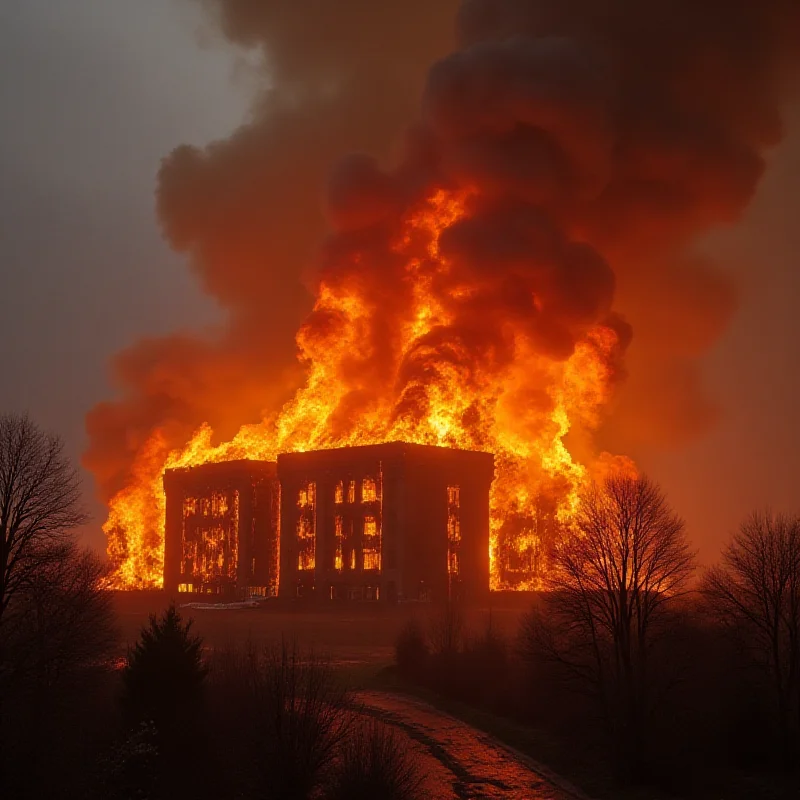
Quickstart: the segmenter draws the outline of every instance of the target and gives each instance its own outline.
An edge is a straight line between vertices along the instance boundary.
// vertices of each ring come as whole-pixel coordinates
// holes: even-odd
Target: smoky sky
[[[310,301],[314,254],[325,228],[320,199],[329,166],[349,151],[366,151],[383,159],[390,155],[407,124],[416,116],[426,68],[451,47],[457,3],[340,3],[346,14],[321,1],[302,13],[292,4],[241,1],[196,3],[74,2],[62,5],[39,0],[0,9],[0,74],[11,77],[0,82],[0,267],[3,276],[0,404],[13,410],[27,408],[42,423],[63,433],[75,458],[83,448],[83,417],[94,404],[123,394],[131,384],[145,385],[146,403],[101,406],[102,422],[133,449],[157,418],[184,415],[194,426],[207,417],[225,432],[226,409],[250,422],[271,398],[264,379],[248,377],[259,362],[275,360],[271,382],[280,388],[291,363],[293,334]],[[674,337],[692,348],[725,332],[690,371],[641,370],[632,390],[657,400],[673,389],[676,396],[695,396],[679,383],[700,383],[707,407],[693,408],[698,424],[686,439],[667,433],[654,443],[636,432],[653,424],[645,403],[630,403],[624,433],[629,449],[665,488],[708,554],[750,505],[793,506],[800,448],[796,411],[798,331],[793,300],[798,297],[798,233],[791,214],[798,187],[797,115],[788,108],[785,142],[767,158],[763,183],[745,219],[704,246],[713,259],[707,284],[710,294],[720,268],[736,294],[704,315],[673,316]],[[243,86],[231,79],[231,47],[256,55],[265,66]],[[709,307],[700,282],[687,288],[670,284],[676,302]],[[110,491],[124,479],[124,463],[95,454]],[[224,378],[213,384],[184,365],[198,357],[219,366]],[[307,91],[319,97],[312,114],[291,114],[291,125],[280,127],[287,104],[301,104]],[[495,23],[463,13],[458,36]],[[290,136],[289,158],[277,161],[269,155],[278,137]],[[210,41],[197,41],[198,5],[203,8]],[[233,364],[218,342],[239,342]],[[271,269],[263,269],[265,241],[273,240]],[[238,312],[234,329],[216,303]],[[655,305],[641,315],[645,325],[659,313]],[[513,15],[495,24],[531,24]],[[474,14],[488,13],[486,3],[471,3]],[[95,527],[89,539],[103,542]]]
[[[70,456],[77,462],[84,448],[84,413],[98,398],[109,394],[108,361],[112,353],[143,335],[179,328],[221,324],[215,308],[194,285],[178,259],[162,242],[154,214],[154,186],[160,160],[178,141],[205,141],[226,134],[247,112],[247,94],[231,81],[232,58],[228,52],[199,48],[196,28],[200,17],[189,7],[153,0],[132,4],[122,0],[30,0],[0,4],[0,349],[0,405],[4,410],[27,411],[40,423],[65,437]],[[102,548],[102,506],[96,503],[90,475],[85,476],[86,498],[96,520],[88,531],[91,544]]]

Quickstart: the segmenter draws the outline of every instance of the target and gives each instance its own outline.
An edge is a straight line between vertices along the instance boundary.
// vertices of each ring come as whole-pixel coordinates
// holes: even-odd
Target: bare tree
[[[29,575],[23,587],[13,595],[7,609],[3,636],[7,652],[6,667],[12,674],[12,684],[19,684],[14,675],[35,687],[38,693],[91,668],[102,665],[112,654],[117,644],[117,634],[110,590],[108,586],[108,568],[95,553],[82,549],[72,540],[52,546],[40,555],[36,571]]]
[[[574,524],[562,530],[555,545],[547,595],[541,606],[527,617],[523,627],[523,650],[530,658],[544,657],[560,664],[581,689],[589,690],[602,700],[604,714],[617,743],[621,765],[635,773],[644,765],[647,722],[656,701],[649,671],[651,651],[669,616],[669,606],[682,594],[693,571],[693,556],[685,538],[683,521],[671,510],[661,489],[647,478],[613,474],[601,485],[591,485],[582,496]]]
[[[765,511],[752,513],[742,524],[723,553],[721,564],[708,570],[703,579],[703,593],[718,621],[737,634],[769,677],[774,690],[784,759],[789,763],[792,758],[792,745],[800,724],[800,593],[800,518]]]
[[[53,547],[66,541],[70,531],[88,520],[80,505],[80,485],[77,472],[63,453],[63,444],[59,437],[42,432],[27,416],[0,414],[0,624],[13,596],[30,584],[38,569],[53,556]]]

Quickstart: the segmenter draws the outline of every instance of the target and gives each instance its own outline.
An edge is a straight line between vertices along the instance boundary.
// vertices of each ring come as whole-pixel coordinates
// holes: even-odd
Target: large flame
[[[468,335],[450,336],[459,308],[481,296],[481,282],[439,253],[440,234],[465,214],[470,195],[439,190],[406,215],[391,251],[398,260],[396,289],[404,295],[386,326],[381,375],[364,369],[364,363],[375,361],[375,332],[387,312],[364,287],[364,265],[322,280],[313,312],[297,336],[301,357],[307,366],[307,381],[278,415],[242,427],[230,442],[212,444],[213,430],[204,425],[182,449],[169,451],[160,433],[154,434],[135,460],[131,484],[112,499],[105,528],[119,588],[154,588],[162,585],[165,501],[161,478],[165,469],[242,458],[272,460],[279,453],[395,440],[489,451],[496,455],[496,473],[491,494],[491,580],[493,589],[536,588],[545,569],[540,559],[549,524],[567,521],[575,511],[579,490],[594,466],[608,461],[606,454],[582,464],[571,454],[566,438],[573,426],[589,432],[598,426],[612,393],[619,342],[616,330],[600,324],[583,331],[571,356],[564,361],[543,355],[527,335],[509,319],[498,332],[512,357],[502,358],[484,348],[477,357]]]

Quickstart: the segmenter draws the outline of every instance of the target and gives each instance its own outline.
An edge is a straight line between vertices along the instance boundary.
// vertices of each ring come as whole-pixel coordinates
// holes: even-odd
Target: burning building
[[[164,588],[168,591],[226,594],[235,593],[266,596],[276,595],[278,585],[278,521],[280,494],[274,462],[238,460],[170,470],[163,475],[166,503],[164,569]]]
[[[489,589],[489,493],[494,474],[494,457],[487,453],[397,442],[282,454],[274,461],[239,460],[166,470],[164,477],[166,500],[164,587],[169,592],[264,595],[289,597],[392,601],[405,598],[413,600],[482,599]]]
[[[278,456],[278,473],[283,497],[280,534],[281,596],[392,601],[399,599],[417,600],[480,599],[489,592],[489,492],[495,471],[492,454],[399,442],[381,444],[282,454]]]
[[[205,148],[180,145],[161,164],[157,195],[160,224],[172,247],[188,256],[200,284],[228,316],[216,335],[146,336],[113,360],[118,398],[98,404],[86,420],[91,445],[85,459],[109,507],[108,552],[119,588],[159,588],[163,580],[164,470],[245,458],[273,462],[285,452],[283,472],[297,464],[285,534],[296,562],[284,562],[301,587],[336,586],[336,517],[346,527],[352,515],[327,510],[338,480],[361,482],[382,464],[381,531],[364,533],[369,503],[352,503],[357,568],[351,571],[343,548],[341,571],[373,573],[369,541],[382,537],[381,577],[398,568],[407,593],[411,572],[429,564],[390,551],[393,508],[409,508],[394,495],[389,458],[378,456],[362,474],[329,479],[311,451],[398,441],[493,452],[497,473],[490,494],[491,584],[497,590],[545,587],[552,531],[573,522],[586,484],[610,471],[636,469],[624,450],[674,443],[708,429],[717,405],[702,392],[701,357],[724,329],[737,302],[733,280],[696,244],[719,227],[739,220],[758,187],[770,151],[779,140],[800,60],[800,3],[794,0],[628,2],[621,0],[465,0],[461,3],[316,3],[312,14],[301,3],[206,2],[226,38],[268,54],[261,93],[241,129]],[[167,545],[169,582],[180,582],[180,557]],[[167,531],[194,517],[173,501]],[[315,263],[313,305],[305,306],[306,267]],[[244,565],[240,555],[215,570],[228,579]],[[317,208],[326,170],[340,156],[326,184],[324,216]],[[280,390],[289,374],[297,376],[290,399]],[[298,507],[302,480],[315,488]],[[409,543],[421,535],[410,520],[405,529]],[[301,370],[286,370],[296,353]]]

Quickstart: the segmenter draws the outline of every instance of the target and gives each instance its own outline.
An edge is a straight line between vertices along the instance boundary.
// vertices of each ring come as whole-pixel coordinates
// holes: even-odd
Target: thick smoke
[[[434,89],[444,84],[445,100],[457,103],[435,112],[434,123],[445,130],[455,141],[456,163],[479,151],[478,170],[491,163],[490,180],[503,179],[515,194],[548,190],[549,197],[533,198],[572,235],[589,244],[613,266],[616,279],[615,308],[623,313],[636,333],[627,360],[629,377],[606,436],[623,450],[642,441],[676,442],[703,429],[714,419],[716,408],[703,393],[695,361],[718,337],[735,306],[735,290],[725,272],[694,252],[702,236],[716,226],[736,222],[750,201],[765,167],[764,156],[782,137],[781,111],[799,60],[800,5],[792,0],[615,0],[569,0],[553,3],[512,0],[465,0],[458,17],[460,51],[432,72]],[[547,146],[557,145],[551,158],[538,146],[524,147],[523,170],[508,170],[506,136],[514,141],[547,131]],[[513,185],[520,172],[531,176],[527,190]]]
[[[702,391],[695,360],[715,341],[735,307],[735,290],[724,271],[698,254],[696,246],[712,228],[736,222],[754,194],[769,150],[781,139],[781,106],[790,88],[800,31],[800,5],[794,0],[465,0],[457,14],[454,2],[425,2],[213,0],[208,3],[229,40],[262,49],[271,83],[254,106],[253,120],[228,139],[205,149],[181,147],[165,160],[159,179],[158,213],[170,244],[187,254],[204,287],[230,312],[229,330],[219,342],[176,338],[140,343],[116,362],[123,399],[94,409],[87,421],[92,444],[86,458],[107,497],[124,484],[132,458],[150,432],[163,427],[169,443],[180,444],[190,429],[207,420],[224,435],[278,402],[292,382],[293,332],[310,302],[300,277],[313,266],[326,225],[317,200],[329,167],[348,150],[369,153],[339,162],[327,186],[329,235],[322,248],[321,276],[328,287],[354,283],[373,310],[344,375],[349,388],[338,414],[343,426],[381,394],[393,393],[398,419],[424,415],[426,383],[437,370],[458,370],[462,385],[515,367],[521,340],[544,358],[562,363],[597,324],[617,333],[618,347],[606,356],[619,376],[627,344],[627,383],[601,435],[616,450],[654,439],[672,443],[702,430],[714,419],[715,407]],[[424,268],[428,240],[406,242],[398,254],[404,220],[439,190],[462,197],[465,211],[439,238],[440,254],[452,267],[445,277],[432,273],[430,287],[445,306],[450,322],[407,353],[398,352],[397,334],[410,300],[402,266],[415,257]],[[326,347],[341,321],[323,303],[305,322],[297,339],[306,358]],[[520,374],[517,402],[542,403],[536,375]],[[458,47],[446,56],[454,21]],[[391,148],[408,126],[402,147]]]

